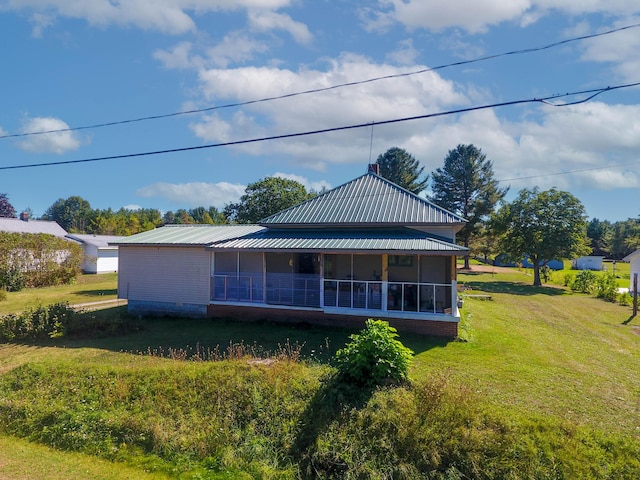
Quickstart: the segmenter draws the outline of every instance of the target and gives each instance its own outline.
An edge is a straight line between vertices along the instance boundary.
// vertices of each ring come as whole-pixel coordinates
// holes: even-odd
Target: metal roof
[[[121,239],[110,243],[112,245],[159,245],[192,246],[206,246],[219,241],[228,240],[259,231],[264,230],[264,228],[256,225],[167,225],[156,229],[151,230],[127,237]]]
[[[23,220],[16,218],[0,218],[0,231],[15,233],[48,234],[60,237],[65,237],[67,233],[57,222],[53,221],[31,220]]]
[[[113,249],[117,248],[113,243],[118,241],[126,237],[121,236],[104,235],[80,234],[69,234],[65,237],[77,241],[83,244],[93,246],[99,249]]]
[[[307,226],[327,226],[336,225],[347,226],[438,225],[453,225],[462,227],[466,220],[424,199],[373,173],[368,173],[298,205],[280,212],[260,221],[260,225],[272,227]]]
[[[437,252],[451,254],[466,252],[465,248],[428,234],[407,228],[400,229],[347,229],[343,230],[327,229],[284,229],[264,230],[233,239],[214,243],[209,248],[213,250],[247,250],[264,251],[347,252],[428,252],[433,253]]]

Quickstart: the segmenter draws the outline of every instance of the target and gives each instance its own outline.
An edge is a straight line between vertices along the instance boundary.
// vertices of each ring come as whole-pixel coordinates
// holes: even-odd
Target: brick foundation
[[[360,316],[327,314],[320,311],[287,309],[224,305],[208,305],[207,310],[207,317],[214,318],[229,318],[242,321],[270,321],[299,324],[305,323],[330,327],[338,327],[358,329],[363,328],[367,319],[372,316]],[[406,332],[424,335],[452,338],[458,336],[458,321],[440,321],[436,320],[384,318],[380,317],[400,332]]]

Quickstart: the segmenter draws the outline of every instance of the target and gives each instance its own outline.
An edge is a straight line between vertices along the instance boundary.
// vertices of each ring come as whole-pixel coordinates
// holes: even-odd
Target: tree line
[[[538,267],[555,258],[569,258],[591,253],[619,260],[640,246],[640,220],[634,219],[614,223],[595,219],[588,222],[582,203],[570,193],[554,189],[542,192],[537,188],[521,190],[511,204],[503,201],[510,188],[500,186],[494,175],[492,163],[480,149],[471,144],[458,146],[448,152],[441,167],[428,174],[418,160],[406,150],[394,146],[377,157],[380,175],[418,196],[430,187],[428,200],[464,218],[467,222],[457,235],[458,241],[470,250],[470,256],[490,257],[501,253],[519,261],[526,255],[535,268],[534,282],[539,283]],[[309,191],[298,181],[277,177],[267,177],[248,185],[240,201],[227,204],[222,211],[214,207],[200,207],[163,213],[156,209],[93,209],[85,199],[77,196],[57,200],[45,212],[41,219],[55,221],[69,232],[110,235],[130,235],[169,224],[208,224],[253,223],[315,196],[319,192]],[[15,217],[16,213],[6,194],[0,194],[0,217]]]

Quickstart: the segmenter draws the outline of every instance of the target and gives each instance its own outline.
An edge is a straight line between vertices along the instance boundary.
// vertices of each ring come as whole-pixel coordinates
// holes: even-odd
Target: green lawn
[[[417,353],[410,376],[417,381],[443,375],[470,388],[497,413],[504,412],[504,418],[545,418],[565,420],[622,438],[636,444],[640,441],[640,319],[631,317],[631,309],[581,294],[574,294],[557,285],[534,288],[530,271],[514,269],[506,273],[460,274],[457,280],[473,288],[470,293],[484,292],[491,295],[492,300],[465,299],[462,311],[461,342],[402,334],[400,339]],[[126,336],[96,339],[59,339],[33,344],[0,344],[0,375],[24,364],[101,366],[136,369],[158,364],[158,360],[143,354],[148,352],[179,357],[186,351],[192,356],[196,351],[205,356],[217,347],[223,352],[231,345],[243,344],[243,351],[272,352],[299,347],[303,357],[316,362],[326,362],[348,338],[348,330],[246,323],[205,319],[189,320],[164,318],[144,321],[144,330]],[[102,478],[99,473],[82,476],[83,457],[63,456],[19,440],[16,444],[25,455],[2,456],[14,443],[9,437],[0,437],[0,480],[10,478]],[[12,294],[0,304],[0,311],[20,310],[38,298],[44,303],[64,300],[81,304],[91,299],[115,297],[115,276],[83,276],[76,286]],[[38,471],[59,470],[57,463],[61,461],[68,474],[56,477],[38,473],[28,476],[21,474],[37,456]],[[124,312],[121,306],[107,311],[114,315]]]
[[[0,301],[0,315],[20,311],[30,307],[35,307],[39,305],[45,305],[63,301],[67,301],[71,304],[80,304],[90,302],[113,299],[117,298],[117,273],[95,275],[81,275],[75,284],[33,289],[29,288],[18,292],[8,292],[6,300]]]

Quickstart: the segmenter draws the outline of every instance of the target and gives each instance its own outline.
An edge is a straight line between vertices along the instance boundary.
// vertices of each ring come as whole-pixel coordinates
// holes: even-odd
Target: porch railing
[[[234,273],[218,273],[213,276],[213,286],[212,299],[218,301],[232,301],[239,302],[260,303],[264,303],[263,284],[263,275],[260,273],[253,274],[249,273],[238,274]]]
[[[420,283],[404,282],[389,282],[387,286],[387,310],[413,312],[436,313],[451,313],[452,286],[448,284]]]
[[[382,310],[382,282],[378,281],[338,280],[332,280],[324,279],[324,305],[330,307],[352,308]]]

